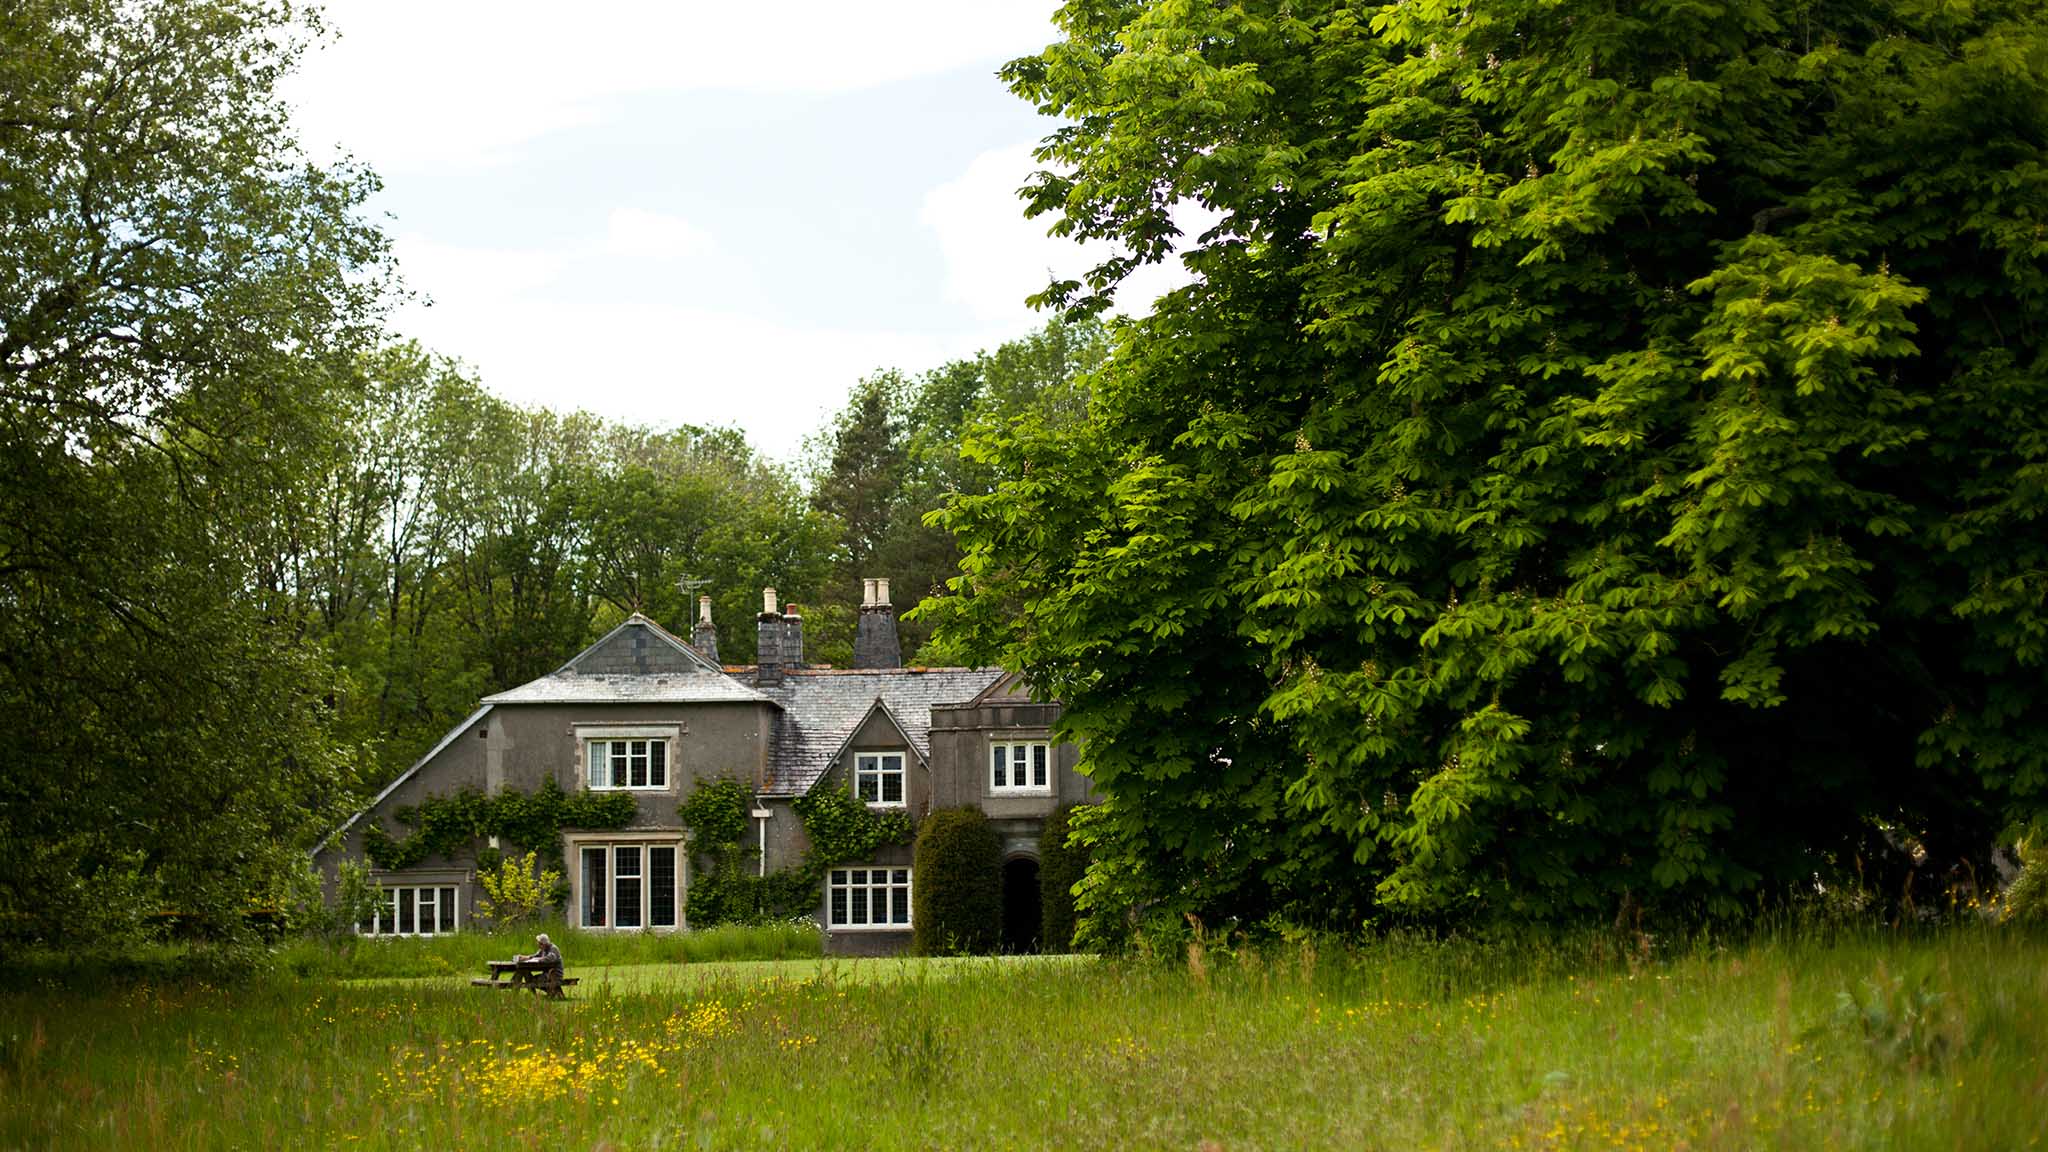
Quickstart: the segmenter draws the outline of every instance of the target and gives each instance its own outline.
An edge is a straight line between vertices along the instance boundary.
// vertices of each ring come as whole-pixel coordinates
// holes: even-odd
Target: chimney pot
[[[711,613],[711,598],[707,595],[699,597],[699,617],[692,631],[691,645],[698,653],[714,664],[719,663],[717,636]]]
[[[776,589],[771,586],[763,588],[762,597],[762,615],[775,615],[778,611],[778,605]]]

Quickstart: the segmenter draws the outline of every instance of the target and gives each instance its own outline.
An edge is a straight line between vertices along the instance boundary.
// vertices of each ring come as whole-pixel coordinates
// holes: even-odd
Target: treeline
[[[846,406],[808,441],[805,461],[795,468],[764,458],[734,429],[654,429],[513,404],[493,396],[458,364],[402,342],[362,358],[358,376],[338,392],[332,432],[298,460],[305,482],[278,501],[258,570],[260,591],[278,617],[327,659],[335,676],[336,738],[369,752],[366,787],[389,780],[487,695],[544,675],[634,611],[688,636],[698,594],[711,596],[722,662],[741,665],[754,660],[754,617],[764,585],[806,608],[810,660],[848,667],[861,578],[889,575],[900,611],[943,589],[959,560],[950,535],[923,522],[952,492],[988,490],[993,478],[959,452],[967,430],[1029,411],[1057,416],[1086,402],[1075,376],[1101,359],[1106,342],[1099,324],[1055,322],[1025,338],[915,377],[890,369],[854,384]],[[929,628],[905,621],[905,651],[914,662],[944,659],[926,648]]]
[[[845,661],[859,578],[893,575],[903,607],[944,580],[954,553],[921,519],[950,490],[988,482],[957,446],[965,429],[1041,403],[1052,416],[1078,402],[1073,375],[1102,357],[1099,328],[1064,325],[916,379],[891,371],[861,383],[799,468],[764,459],[733,429],[641,427],[504,403],[456,364],[396,338],[384,320],[398,284],[385,237],[362,212],[376,177],[352,164],[314,165],[298,149],[276,89],[318,28],[259,0],[166,0],[140,7],[33,0],[0,8],[0,943],[102,941],[173,923],[200,934],[237,935],[253,909],[291,904],[310,846],[489,693],[544,674],[631,611],[687,632],[696,580],[713,599],[726,661],[751,661],[758,589],[769,584],[813,610],[813,659]]]

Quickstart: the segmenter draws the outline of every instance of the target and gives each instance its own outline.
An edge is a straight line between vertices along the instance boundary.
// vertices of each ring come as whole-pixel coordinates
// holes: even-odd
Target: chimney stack
[[[803,621],[798,605],[792,603],[786,606],[783,616],[784,623],[780,653],[781,664],[786,668],[802,668],[805,664],[804,656]]]
[[[785,620],[778,609],[776,589],[767,586],[763,591],[762,611],[757,619],[757,667],[756,684],[762,686],[774,686],[782,683],[783,671],[781,651]]]
[[[857,620],[853,665],[857,669],[884,669],[901,667],[902,659],[896,618],[889,597],[888,578],[864,580],[864,596]]]
[[[698,598],[699,614],[692,633],[691,645],[696,651],[714,664],[719,662],[716,630],[712,620],[712,600],[707,594]]]

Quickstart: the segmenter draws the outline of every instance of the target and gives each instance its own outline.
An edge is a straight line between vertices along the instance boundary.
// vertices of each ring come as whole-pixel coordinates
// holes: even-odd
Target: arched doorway
[[[1003,900],[1002,945],[1005,953],[1036,953],[1040,948],[1041,904],[1038,861],[1029,857],[1019,856],[1005,861],[1002,870]]]

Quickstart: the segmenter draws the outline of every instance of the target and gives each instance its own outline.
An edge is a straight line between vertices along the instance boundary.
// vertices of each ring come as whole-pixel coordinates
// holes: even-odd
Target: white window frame
[[[671,932],[685,929],[687,846],[677,833],[666,832],[653,835],[582,839],[570,841],[566,855],[573,873],[571,914],[577,927],[587,931],[608,932]],[[651,923],[654,911],[653,850],[661,848],[673,849],[675,857],[671,880],[674,894],[672,923],[657,925]],[[636,853],[638,875],[630,878],[639,884],[637,925],[621,927],[617,923],[620,880],[618,863],[622,849]],[[585,852],[602,852],[603,868],[604,924],[589,924],[589,875]]]
[[[1053,794],[1058,771],[1053,747],[1048,740],[1003,739],[990,741],[988,759],[988,788],[990,796],[1048,796]],[[1014,782],[1019,771],[1029,771],[1027,782],[1021,785]],[[1004,758],[1000,777],[996,758],[999,754]],[[1042,783],[1035,780],[1042,769],[1044,779]]]
[[[450,882],[379,885],[379,902],[366,923],[359,922],[355,929],[359,935],[378,937],[428,937],[452,935],[460,932],[462,919],[462,885]],[[421,922],[416,895],[422,892],[434,893],[435,931],[420,932]],[[452,914],[452,923],[440,924],[440,896],[444,891],[452,893],[449,910]],[[399,930],[403,920],[399,911],[402,902],[411,908],[413,928],[409,931]]]
[[[910,931],[914,917],[914,877],[909,866],[871,865],[837,867],[829,870],[826,881],[825,919],[829,931]],[[893,894],[900,890],[902,894],[904,919],[874,923],[871,913],[865,923],[852,922],[851,915],[855,891],[862,893],[863,909],[872,910],[877,893],[886,902],[893,901]],[[835,906],[834,894],[844,894],[843,913]],[[862,878],[857,882],[852,878],[857,874]],[[890,903],[890,912],[893,917],[894,905]]]
[[[573,724],[571,728],[576,740],[576,772],[582,788],[589,791],[676,792],[680,771],[679,760],[681,725],[663,725]],[[652,743],[658,741],[663,744],[663,783],[630,784],[630,759],[628,783],[623,786],[611,783],[608,752],[604,783],[595,783],[591,778],[597,744],[609,745],[620,741],[631,743],[644,742],[650,746],[645,752],[651,777]]]
[[[907,752],[899,751],[859,752],[854,755],[853,783],[855,796],[873,808],[907,808],[908,802]],[[883,799],[886,794],[886,781],[893,776],[898,784],[898,800]],[[874,779],[874,799],[869,799],[862,789],[865,778]]]
[[[661,737],[607,737],[584,740],[585,786],[590,791],[643,791],[660,792],[670,790],[672,759],[669,740]],[[636,784],[631,782],[631,773],[636,759],[646,782]],[[605,783],[599,783],[595,778],[599,766],[604,768]],[[615,783],[620,770],[626,771],[627,784]],[[624,759],[615,749],[622,744],[625,748]],[[661,777],[659,781],[653,779],[658,768]],[[598,749],[605,749],[600,763]]]

